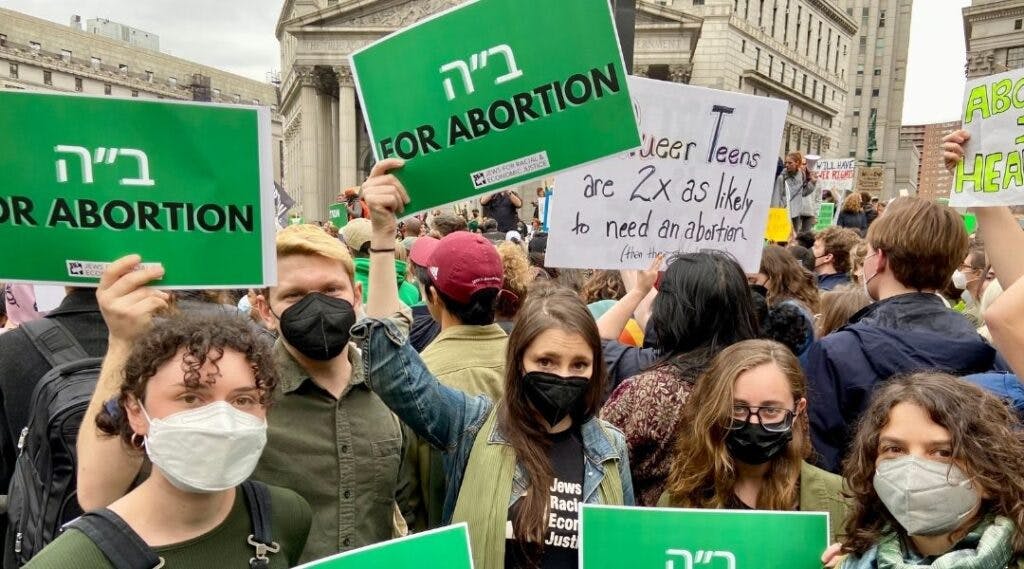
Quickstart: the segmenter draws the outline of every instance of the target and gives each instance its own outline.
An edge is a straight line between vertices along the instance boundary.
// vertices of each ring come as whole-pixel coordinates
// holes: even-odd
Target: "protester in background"
[[[616,301],[622,298],[626,294],[625,285],[619,271],[611,270],[599,270],[594,272],[583,286],[580,292],[580,296],[584,303],[589,305],[595,302],[606,300]]]
[[[865,410],[844,470],[853,506],[842,551],[848,555],[840,564],[841,569],[875,569],[929,565],[933,567],[998,569],[1024,564],[1024,441],[1021,422],[995,396],[952,376],[939,373],[919,373],[890,380],[878,390]],[[832,561],[833,549],[822,561]]]
[[[980,247],[973,247],[954,272],[951,281],[952,285],[960,295],[954,309],[963,314],[978,328],[983,324],[980,312],[980,301],[985,287],[989,269],[987,265],[984,249]]]
[[[482,236],[459,230],[440,240],[422,239],[415,248],[413,258],[417,278],[431,316],[440,326],[440,332],[421,353],[423,365],[441,384],[458,390],[471,397],[485,395],[495,401],[502,398],[507,334],[495,321],[498,298],[502,291],[504,268],[497,250]],[[418,443],[419,477],[426,519],[421,521],[420,529],[432,529],[442,525],[442,513],[446,491],[441,452],[432,448],[421,438]]]
[[[875,203],[876,219],[884,214],[886,210],[888,204],[884,202],[878,201],[880,202]]]
[[[854,315],[872,303],[871,298],[864,292],[863,287],[855,286],[838,287],[831,291],[824,292],[821,296],[821,311],[817,321],[817,337],[822,338],[846,326]]]
[[[29,329],[36,325],[28,323],[25,328],[16,328],[0,336],[0,486],[8,489],[13,474],[22,430],[28,425],[32,408],[32,395],[39,382],[52,368],[47,358],[30,338]],[[47,314],[42,320],[54,322],[63,327],[73,340],[77,342],[86,357],[101,357],[106,353],[108,344],[108,330],[97,303],[95,288],[70,288],[59,306]],[[0,542],[5,538],[8,517],[3,515],[0,519]]]
[[[835,204],[836,202],[836,198],[832,191],[828,190],[823,190],[823,202]]]
[[[146,480],[102,511],[149,547],[167,567],[240,566],[255,558],[265,560],[267,568],[285,568],[297,564],[306,542],[311,523],[310,505],[292,490],[269,486],[270,528],[273,542],[263,551],[252,540],[256,532],[249,512],[253,507],[240,486],[254,471],[267,440],[266,414],[277,380],[269,347],[240,318],[183,316],[159,323],[135,340],[123,364],[124,371],[116,402],[99,413],[95,423],[104,436],[116,439],[130,453],[149,456],[153,470]],[[32,569],[118,568],[79,525],[91,516],[87,515],[69,527],[25,566]]]
[[[787,247],[787,249],[793,257],[797,259],[801,266],[810,272],[814,272],[816,260],[813,250],[797,245],[791,245]]]
[[[342,197],[346,206],[347,216],[349,221],[355,219],[366,218],[368,215],[368,210],[365,206],[365,202],[360,198],[358,188],[347,188],[343,193]]]
[[[457,231],[467,231],[467,222],[462,216],[451,213],[443,213],[434,217],[431,226],[432,230],[437,232],[439,238],[443,238]]]
[[[766,310],[765,315],[760,319],[759,338],[775,341],[790,349],[794,355],[799,355],[805,348],[809,337],[813,337],[815,332],[812,322],[807,319],[803,311],[794,304],[786,303],[781,303]]]
[[[391,263],[381,262],[372,269],[373,302],[366,308],[369,317],[353,329],[367,359],[368,381],[400,418],[438,449],[445,449],[448,480],[443,522],[467,522],[476,567],[574,567],[578,558],[578,503],[633,505],[632,490],[623,435],[595,417],[603,394],[604,375],[597,328],[582,302],[568,291],[542,286],[532,289],[508,343],[504,398],[495,402],[484,396],[474,398],[437,382],[390,318],[398,306]],[[409,201],[405,189],[387,171],[404,164],[397,160],[387,160],[376,165],[363,190],[373,213],[375,245],[383,246],[395,222],[395,215]]]
[[[876,210],[876,206],[878,199],[873,197],[866,191],[860,192],[862,205],[862,209],[865,215],[865,219],[867,226],[870,226],[878,216],[878,212]]]
[[[818,234],[814,245],[813,254],[815,261],[813,271],[817,276],[817,284],[819,289],[823,291],[829,291],[852,282],[849,274],[851,251],[860,241],[858,235],[849,229],[833,226],[825,229]]]
[[[803,155],[799,152],[792,152],[786,155],[782,172],[777,175],[771,202],[771,208],[788,208],[792,223],[794,232],[799,233],[812,230],[817,217],[802,215],[804,201],[805,197],[810,196],[815,190],[813,185],[808,185],[803,167]]]
[[[861,240],[851,249],[850,258],[851,273],[852,281],[854,284],[863,286],[864,282],[863,273],[865,260],[867,255],[868,248],[867,241]]]
[[[503,242],[496,248],[501,258],[504,271],[501,289],[512,294],[500,294],[497,303],[496,322],[507,333],[511,333],[516,318],[528,294],[529,289],[534,279],[526,254],[522,246],[508,242]]]
[[[806,381],[795,356],[781,345],[767,340],[747,340],[721,350],[701,377],[683,411],[678,430],[672,437],[673,453],[665,492],[658,501],[659,506],[690,508],[829,512],[833,543],[841,539],[847,514],[847,505],[841,498],[842,481],[839,476],[821,470],[807,463],[812,454],[807,415],[807,390]]]
[[[805,186],[804,190],[810,189],[810,193],[806,193],[802,201],[800,212],[800,217],[801,223],[800,230],[804,232],[812,232],[817,222],[821,200],[821,193],[817,188],[817,173],[807,167],[807,160],[804,158],[801,168],[805,178]]]
[[[497,231],[503,233],[516,229],[516,223],[518,220],[518,209],[523,206],[523,202],[516,192],[510,190],[506,190],[483,196],[480,200],[480,204],[484,207],[484,216],[494,219],[497,223]]]
[[[819,292],[815,284],[813,274],[805,270],[787,250],[777,245],[769,245],[764,248],[759,273],[747,276],[750,284],[763,286],[768,290],[767,299],[770,307],[775,307],[785,303],[792,304],[800,310],[808,322],[808,334],[801,348],[800,353],[806,350],[814,338],[814,316],[819,310]]]
[[[361,218],[350,221],[341,231],[342,241],[347,245],[355,266],[355,279],[368,292],[368,281],[370,265],[370,255],[371,225],[368,218]],[[419,290],[414,284],[407,281],[405,277],[407,272],[407,263],[396,258],[394,260],[400,298],[406,306],[414,306],[420,303],[421,299]],[[363,299],[364,303],[369,300],[365,295]],[[393,254],[395,247],[394,242],[391,247]]]
[[[859,193],[853,192],[845,200],[836,222],[836,226],[852,229],[862,238],[865,234],[868,226],[862,205],[862,199]]]
[[[475,208],[472,210],[472,214],[471,218],[467,221],[467,230],[474,233],[480,233],[480,224],[482,220],[479,209]]]
[[[415,217],[405,220],[405,236],[402,241],[402,244],[410,253],[413,245],[422,234],[423,224],[421,220]]]
[[[640,274],[636,286],[597,322],[605,347],[605,359],[618,374],[629,377],[616,388],[604,406],[602,417],[622,429],[626,436],[638,505],[654,506],[663,490],[668,473],[674,433],[679,429],[681,414],[699,375],[705,370],[717,353],[733,343],[757,337],[757,323],[754,318],[751,295],[741,268],[727,255],[716,253],[692,253],[678,256],[672,259],[655,295],[651,316],[657,339],[657,349],[629,348],[615,341],[623,329],[624,320],[649,293],[658,275],[662,259],[657,259],[651,269]]]
[[[935,292],[945,285],[967,253],[968,239],[961,217],[950,208],[918,198],[901,198],[894,201],[889,211],[872,225],[867,235],[868,249],[864,270],[864,287],[875,302],[852,317],[850,325],[816,342],[802,360],[816,402],[810,413],[812,439],[826,469],[836,472],[849,444],[853,427],[876,386],[893,375],[927,369],[963,374],[987,371],[992,368],[995,352],[977,333],[974,327],[960,315],[946,308]]]
[[[795,239],[795,245],[803,247],[809,250],[813,248],[816,238],[816,234],[812,231],[807,231],[796,234]]]
[[[505,239],[506,232],[499,231],[497,221],[491,218],[484,218],[481,224],[482,236],[487,239],[493,244],[499,243]]]
[[[535,279],[557,279],[560,270],[552,268],[546,268],[545,264],[545,260],[548,238],[548,234],[544,232],[534,234],[528,245],[528,257],[534,272]]]

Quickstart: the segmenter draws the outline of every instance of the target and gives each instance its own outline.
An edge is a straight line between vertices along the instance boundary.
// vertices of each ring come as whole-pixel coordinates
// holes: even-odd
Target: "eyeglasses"
[[[752,416],[758,417],[760,426],[767,432],[781,432],[789,430],[793,424],[796,413],[792,410],[774,407],[757,407],[742,405],[733,405],[731,419],[728,430],[737,430],[743,428],[750,420]]]

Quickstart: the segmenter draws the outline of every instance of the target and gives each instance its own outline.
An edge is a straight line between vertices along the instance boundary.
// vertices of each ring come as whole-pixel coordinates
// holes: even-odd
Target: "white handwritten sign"
[[[815,166],[815,174],[817,178],[817,188],[819,192],[830,191],[840,204],[843,196],[852,191],[856,174],[856,159],[820,159]]]
[[[1024,204],[1024,116],[1020,113],[1024,103],[1024,70],[1016,70],[973,80],[967,83],[962,116],[963,127],[972,137],[964,148],[964,159],[956,168],[949,205],[955,207],[976,207]]]
[[[550,240],[545,263],[553,267],[615,269],[647,268],[656,254],[716,250],[731,252],[748,273],[758,271],[787,106],[786,101],[632,77],[628,78],[642,136],[642,148],[556,175],[550,215]]]

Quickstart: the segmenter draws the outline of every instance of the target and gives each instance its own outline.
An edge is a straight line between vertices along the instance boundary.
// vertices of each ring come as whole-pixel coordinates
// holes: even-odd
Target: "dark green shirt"
[[[252,531],[252,521],[241,489],[236,492],[234,506],[225,521],[205,534],[181,543],[154,548],[155,553],[164,560],[166,569],[190,569],[202,567],[220,568],[247,567],[256,550],[246,542]],[[282,569],[295,566],[304,545],[311,518],[310,506],[294,492],[281,488],[271,487],[272,539],[282,547],[280,552],[269,555],[270,569]],[[33,558],[24,568],[31,569],[114,569],[114,567],[89,537],[75,529],[69,529]]]
[[[278,339],[273,352],[280,381],[268,418],[268,442],[253,478],[267,483],[292,489],[308,501],[313,510],[313,522],[301,561],[305,562],[394,538],[396,502],[409,524],[413,523],[413,512],[418,505],[414,437],[365,384],[362,360],[356,348],[350,344],[348,354],[353,369],[350,384],[339,400],[316,384]]]

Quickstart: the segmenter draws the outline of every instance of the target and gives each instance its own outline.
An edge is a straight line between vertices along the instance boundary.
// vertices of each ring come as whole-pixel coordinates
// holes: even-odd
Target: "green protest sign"
[[[344,227],[347,223],[348,219],[346,203],[332,203],[328,205],[328,213],[329,219],[334,226],[338,228]]]
[[[633,508],[583,505],[581,515],[581,552],[580,569],[619,569],[623,567],[664,567],[668,569],[774,569],[821,569],[820,557],[828,545],[828,515],[823,513],[716,510],[698,510],[655,508]]]
[[[95,284],[106,264],[128,253],[140,253],[144,263],[162,263],[167,273],[159,285],[164,288],[253,287],[276,283],[276,257],[274,253],[274,189],[271,164],[269,110],[261,108],[5,91],[0,91],[0,243],[0,280],[42,282],[79,286]]]
[[[818,219],[813,231],[820,231],[832,225],[835,213],[835,203],[824,202],[819,205]]]
[[[966,232],[970,235],[975,233],[977,230],[977,226],[978,226],[976,214],[972,212],[969,212],[961,214],[964,220]]]
[[[424,567],[435,567],[449,569],[472,569],[472,564],[467,525],[464,523],[421,533],[408,537],[385,542],[340,554],[299,566],[295,569],[420,569]]]
[[[407,165],[396,173],[412,196],[409,212],[427,209],[539,177],[637,147],[640,143],[609,0],[474,0],[400,31],[351,55],[351,64],[376,159],[400,157]]]

